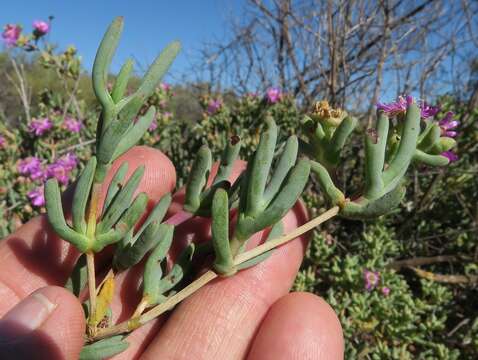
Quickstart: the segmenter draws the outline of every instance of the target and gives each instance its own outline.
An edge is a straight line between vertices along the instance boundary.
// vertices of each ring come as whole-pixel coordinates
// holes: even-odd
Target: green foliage
[[[385,220],[370,220],[364,223],[342,219],[315,232],[304,263],[294,289],[314,292],[324,297],[336,311],[344,328],[347,358],[382,359],[469,359],[478,357],[477,284],[445,284],[420,278],[409,268],[394,269],[389,266],[398,260],[454,254],[464,261],[435,263],[423,266],[428,271],[439,274],[477,275],[476,200],[478,196],[476,177],[478,157],[478,109],[469,109],[453,96],[442,99],[443,110],[453,110],[462,121],[461,134],[458,141],[460,160],[447,168],[438,170],[423,165],[445,165],[444,158],[437,154],[450,146],[450,140],[440,140],[437,126],[416,128],[416,115],[405,127],[391,125],[380,115],[375,130],[379,136],[377,143],[359,122],[347,117],[338,127],[332,123],[314,131],[323,141],[316,149],[318,160],[310,163],[314,180],[308,184],[304,198],[312,214],[321,213],[327,201],[338,205],[345,201],[345,194],[364,193],[375,208],[371,215],[383,214],[382,202],[372,202],[394,195],[390,202],[401,206]],[[127,62],[117,78],[113,78],[102,65],[100,83],[95,85],[107,107],[115,107],[114,111],[103,109],[103,132],[117,120],[119,134],[129,134],[129,140],[102,151],[102,162],[108,163],[128,148],[145,132],[141,143],[162,149],[176,165],[180,184],[184,184],[195,170],[196,154],[206,152],[204,168],[199,166],[197,185],[191,195],[194,212],[205,199],[212,201],[212,193],[203,188],[213,159],[221,159],[222,166],[214,182],[221,185],[219,210],[238,206],[235,184],[224,184],[233,158],[252,156],[258,147],[257,166],[250,165],[250,173],[258,185],[243,197],[254,205],[244,207],[244,217],[255,217],[252,222],[243,220],[243,232],[247,234],[273,224],[295,200],[300,188],[283,191],[293,174],[306,178],[309,164],[303,160],[296,163],[298,143],[309,141],[311,136],[302,125],[305,114],[288,95],[273,105],[255,94],[237,98],[233,93],[212,94],[186,86],[154,87],[146,79],[139,94],[145,104],[135,101],[130,88],[141,81],[133,77],[128,81],[131,63]],[[50,163],[72,146],[80,161],[79,169],[73,170],[70,177],[81,174],[72,226],[63,218],[59,193],[67,185],[56,186],[54,180],[48,181],[47,190],[55,199],[49,212],[57,213],[57,230],[82,249],[85,230],[85,205],[81,193],[92,187],[90,173],[93,145],[84,141],[93,139],[100,109],[92,104],[89,83],[75,67],[77,59],[71,51],[56,53],[57,60],[34,58],[28,60],[29,79],[34,82],[33,91],[35,100],[31,110],[34,117],[48,116],[55,124],[48,134],[37,138],[28,132],[28,122],[22,118],[17,129],[0,124],[1,134],[6,137],[7,146],[0,150],[0,210],[4,214],[0,224],[2,236],[12,232],[17,225],[45,210],[41,207],[33,209],[26,196],[38,183],[18,173],[19,160],[35,155]],[[171,195],[164,196],[140,230],[133,234],[131,230],[146,202],[144,195],[133,199],[125,178],[127,165],[122,165],[109,189],[97,235],[108,235],[103,244],[117,240],[115,264],[118,270],[133,266],[152,249],[144,279],[144,293],[151,298],[150,304],[161,302],[172,293],[186,275],[195,249],[187,247],[168,273],[164,256],[169,247],[168,235],[173,230],[161,223]],[[68,104],[68,97],[55,81],[63,73],[71,86],[75,77],[80,81],[75,104]],[[67,285],[77,293],[85,282],[85,262],[81,259]],[[63,126],[64,113],[82,119],[85,127],[78,133],[67,132]],[[418,144],[415,151],[393,147],[396,134],[408,136]],[[364,271],[378,271],[380,282],[370,290],[365,289]],[[411,163],[411,177],[402,184],[409,190],[402,201],[401,175]],[[9,118],[23,116],[18,104],[5,108]],[[216,111],[208,109],[210,101],[220,99],[222,103]],[[119,337],[111,347],[117,350],[126,345]],[[267,138],[261,140],[259,129],[267,124]],[[365,154],[359,151],[364,135],[366,139]],[[240,137],[240,148],[230,142],[233,137]],[[0,65],[10,71],[7,60],[0,58]],[[219,232],[221,240],[225,239],[223,223]],[[113,49],[106,49],[106,65]],[[104,91],[112,79],[114,84],[111,90]],[[344,167],[334,169],[340,159]],[[226,248],[224,260],[231,260]],[[363,165],[367,171],[362,175],[359,170]],[[134,124],[135,110],[140,118]],[[158,128],[147,130],[153,122]],[[144,100],[146,88],[151,95]],[[276,148],[276,140],[285,146]],[[104,344],[106,353],[112,344]],[[288,206],[275,206],[283,201]],[[280,194],[291,195],[289,200]],[[277,127],[269,121],[273,117]],[[385,136],[393,130],[395,135]]]

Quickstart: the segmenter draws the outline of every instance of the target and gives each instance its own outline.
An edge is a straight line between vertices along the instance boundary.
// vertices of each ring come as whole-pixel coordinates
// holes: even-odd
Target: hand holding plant
[[[70,202],[61,197],[58,181],[54,176],[46,182],[45,193],[48,222],[56,233],[83,255],[78,258],[74,252],[65,286],[84,302],[87,322],[84,347],[80,356],[86,360],[124,352],[130,343],[127,333],[138,334],[160,316],[191,296],[199,297],[218,286],[235,295],[235,301],[245,294],[237,292],[242,286],[228,288],[228,283],[246,282],[246,288],[253,287],[262,300],[268,299],[260,314],[265,315],[272,303],[285,293],[297,269],[302,250],[293,255],[292,244],[288,256],[270,279],[248,279],[254,272],[241,271],[268,259],[276,247],[298,237],[336,215],[363,220],[378,217],[396,208],[405,194],[403,183],[408,169],[413,162],[440,167],[451,161],[450,149],[455,145],[452,119],[421,123],[433,110],[408,98],[391,105],[379,105],[376,127],[368,130],[365,139],[365,178],[361,196],[350,199],[335,185],[336,168],[341,164],[341,151],[358,122],[340,109],[332,109],[327,102],[318,103],[314,112],[303,121],[305,138],[289,137],[283,142],[273,117],[266,113],[256,150],[247,160],[247,167],[237,174],[241,140],[233,135],[219,160],[216,173],[212,176],[213,161],[210,149],[205,145],[199,149],[184,190],[184,201],[170,207],[175,183],[174,166],[163,156],[160,161],[142,166],[135,160],[127,161],[138,148],[133,148],[153,122],[156,110],[152,105],[136,122],[136,116],[156,87],[179,50],[179,44],[175,42],[168,46],[147,71],[138,88],[130,96],[125,94],[132,68],[131,60],[124,64],[111,91],[106,82],[111,62],[122,30],[122,18],[116,18],[108,29],[98,50],[93,70],[93,86],[102,110],[97,126],[96,151],[79,176]],[[193,298],[177,309],[158,336],[159,351],[168,351],[167,342],[201,326],[211,322],[212,330],[227,336],[240,325],[220,324],[196,307],[193,313],[186,311]],[[307,184],[311,170],[316,175],[321,189],[331,206],[329,210],[295,229],[307,217],[297,202]],[[117,289],[135,270],[141,279],[140,297],[131,309],[117,308]],[[211,238],[199,243],[184,238],[183,246],[176,252],[176,244],[181,244],[180,234],[190,226],[206,226],[211,222]],[[252,336],[261,319],[257,318],[248,325],[249,338],[235,341],[240,358],[250,346],[255,352]],[[152,168],[163,175],[153,197],[142,189]],[[214,256],[211,264],[206,261],[207,271],[193,280],[195,271],[210,255]],[[335,331],[332,340],[331,355],[341,346]],[[226,305],[227,310],[241,313],[234,301]],[[273,264],[284,256],[278,251],[267,264]],[[270,92],[268,102],[278,102],[278,95]],[[120,294],[131,301],[130,292],[122,288]],[[297,299],[312,302],[310,306],[320,308],[318,300]],[[217,277],[229,278],[208,286]],[[221,106],[212,104],[215,113]],[[85,300],[85,284],[89,288]],[[285,330],[279,326],[278,336]],[[258,246],[258,238],[265,241]],[[45,311],[52,312],[48,304]]]

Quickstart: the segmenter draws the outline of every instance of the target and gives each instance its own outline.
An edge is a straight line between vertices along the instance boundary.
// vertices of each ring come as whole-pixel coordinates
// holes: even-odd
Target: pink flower
[[[45,204],[44,191],[43,185],[27,193],[27,196],[30,200],[33,206],[40,207],[44,206]]]
[[[65,117],[63,124],[64,127],[71,132],[75,133],[79,133],[81,130],[83,126],[82,122],[73,118],[69,117]]]
[[[208,102],[207,113],[210,115],[212,115],[216,113],[221,109],[222,105],[222,101],[219,99],[212,99]]]
[[[41,20],[37,20],[33,22],[33,24],[34,32],[35,36],[40,37],[48,33],[49,29],[49,24],[46,22]]]
[[[149,127],[148,128],[149,131],[153,131],[157,129],[158,126],[157,121],[155,118],[151,123]]]
[[[266,99],[269,104],[274,104],[280,101],[281,100],[283,95],[280,89],[278,88],[269,88],[266,93]]]
[[[2,34],[2,38],[3,38],[7,46],[10,47],[15,46],[20,36],[22,30],[21,26],[12,24],[8,24],[4,26],[4,30]]]
[[[455,129],[459,124],[459,122],[453,119],[454,113],[450,111],[449,111],[442,120],[439,121],[439,125],[442,131],[440,135],[450,137],[455,137],[458,133],[452,129]]]
[[[371,271],[366,269],[363,274],[365,283],[365,289],[369,291],[370,291],[375,288],[378,284],[380,279],[379,273],[377,272]]]
[[[391,117],[398,116],[403,116],[406,112],[409,106],[415,102],[414,98],[409,95],[404,96],[399,96],[395,102],[389,103],[380,103],[380,102],[376,104],[378,110],[382,111]],[[426,119],[435,115],[439,112],[440,108],[439,107],[431,106],[423,101],[418,101],[417,104],[419,105],[421,118]]]
[[[6,143],[5,137],[1,135],[0,136],[0,149],[5,147]]]
[[[29,125],[29,130],[37,136],[40,136],[52,128],[53,124],[49,118],[45,117],[46,118],[37,119],[33,119]]]
[[[41,163],[40,159],[36,157],[30,157],[19,161],[17,168],[20,174],[29,176],[33,180],[44,180],[45,173]]]
[[[160,87],[163,91],[168,92],[171,90],[171,85],[167,83],[162,83],[161,82]]]
[[[421,101],[418,103],[420,108],[421,114],[421,118],[424,119],[435,116],[440,110],[440,107],[438,106],[432,106],[423,101]]]
[[[442,153],[439,155],[446,157],[449,161],[451,163],[457,161],[459,159],[458,155],[451,151],[446,151]]]
[[[384,286],[384,287],[381,288],[381,291],[384,296],[389,296],[389,295],[391,291],[389,287]]]
[[[60,158],[53,163],[47,166],[46,174],[48,178],[56,178],[61,184],[66,185],[68,184],[71,171],[77,166],[78,162],[77,158],[73,153],[69,153],[64,156]]]

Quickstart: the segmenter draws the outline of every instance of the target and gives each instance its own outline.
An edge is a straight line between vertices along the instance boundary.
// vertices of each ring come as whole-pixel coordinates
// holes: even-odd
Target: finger
[[[23,226],[19,230],[2,241],[0,245],[0,315],[4,313],[21,299],[36,289],[46,285],[63,285],[71,272],[79,253],[66,242],[58,238],[49,225],[45,215],[33,219]],[[116,160],[112,168],[113,172],[124,160],[129,162],[129,173],[131,174],[138,165],[145,164],[145,174],[139,186],[138,191],[146,192],[153,201],[157,201],[164,194],[173,190],[176,179],[174,166],[168,158],[158,150],[142,146],[133,148]],[[112,172],[107,176],[107,181],[111,180]],[[103,198],[106,192],[106,184],[103,189]]]
[[[177,307],[143,355],[146,359],[150,358],[199,359],[237,359],[244,358],[260,323],[273,303],[289,291],[300,265],[306,245],[305,237],[278,248],[270,258],[256,266],[228,278],[218,280],[205,286]],[[292,211],[288,213],[284,219],[285,231],[289,231],[303,223],[306,218],[305,209],[298,203]]]
[[[272,305],[261,324],[253,341],[247,359],[255,360],[328,359],[326,360],[343,359],[344,346],[341,325],[335,313],[329,305],[319,297],[309,293],[292,293],[284,296]]]
[[[27,297],[10,310],[0,321],[0,359],[77,359],[83,345],[83,338],[85,326],[84,314],[81,305],[73,295],[64,288],[49,286],[38,290]]]

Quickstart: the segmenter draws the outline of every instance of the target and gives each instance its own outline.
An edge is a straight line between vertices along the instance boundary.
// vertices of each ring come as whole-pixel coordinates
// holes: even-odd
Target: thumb
[[[82,348],[85,325],[83,310],[78,300],[68,291],[60,287],[48,286],[37,290],[24,299],[11,309],[0,321],[0,359],[77,359]]]

